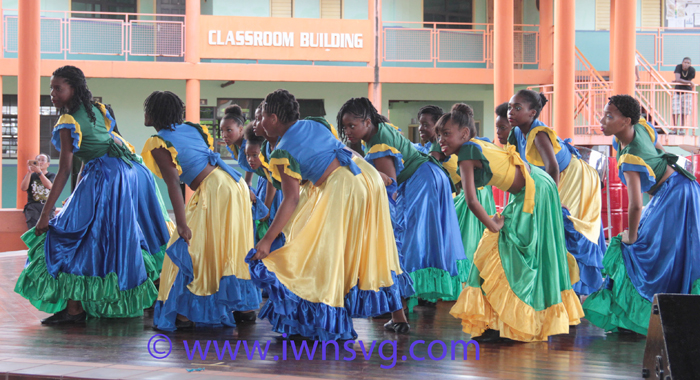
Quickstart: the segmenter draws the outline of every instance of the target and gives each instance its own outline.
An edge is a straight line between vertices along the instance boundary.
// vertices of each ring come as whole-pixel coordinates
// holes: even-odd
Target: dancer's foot
[[[410,330],[410,325],[406,322],[394,322],[393,320],[389,320],[384,326],[385,330],[397,333],[408,333]]]
[[[61,325],[68,324],[81,323],[86,321],[86,314],[84,311],[78,314],[74,315],[70,314],[67,309],[65,309],[41,321],[42,324],[47,325]]]
[[[491,342],[495,342],[501,340],[500,334],[499,330],[487,329],[483,334],[477,337],[472,337],[471,339],[475,341],[480,343]]]
[[[233,311],[233,314],[236,324],[245,323],[255,322],[256,318],[256,315],[254,311],[241,312],[239,311]]]

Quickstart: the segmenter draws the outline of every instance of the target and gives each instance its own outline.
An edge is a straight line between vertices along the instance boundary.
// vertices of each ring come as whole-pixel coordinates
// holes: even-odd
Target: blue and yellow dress
[[[678,156],[656,149],[655,144],[657,137],[656,131],[642,118],[638,123],[634,125],[635,135],[631,143],[619,150],[616,137],[613,142],[617,155],[619,176],[625,184],[624,172],[638,172],[641,180],[641,191],[649,193],[652,197],[649,203],[644,207],[639,224],[637,240],[632,244],[622,243],[621,236],[613,237],[603,259],[606,281],[602,289],[590,295],[584,303],[585,317],[597,326],[609,331],[616,331],[618,327],[628,329],[646,336],[651,312],[651,303],[656,293],[700,294],[700,199],[700,187],[692,174],[676,164]],[[676,171],[660,185],[657,181],[665,175],[668,165]]]
[[[154,326],[162,330],[176,330],[176,315],[180,314],[200,325],[217,325],[236,326],[232,312],[256,309],[261,301],[260,292],[250,280],[250,275],[244,260],[247,253],[253,246],[253,230],[249,189],[241,175],[223,162],[218,153],[213,152],[213,141],[210,135],[197,124],[186,123],[162,130],[147,140],[142,152],[143,161],[157,176],[163,177],[152,155],[152,150],[162,148],[168,150],[183,182],[189,185],[209,164],[217,167],[200,183],[186,206],[186,223],[193,233],[189,245],[177,234],[173,234],[170,240],[160,279],[159,293],[154,312]]]
[[[256,195],[260,202],[264,202],[266,198],[268,185],[271,181],[271,175],[268,162],[269,161],[272,150],[268,141],[264,141],[261,148],[260,159],[262,166],[255,171],[258,176],[257,187],[255,191]],[[266,220],[258,220],[255,222],[256,228],[256,233],[255,240],[256,244],[265,234],[273,221],[282,199],[282,191],[276,191],[270,208],[269,209],[269,218]]]
[[[125,145],[117,143],[110,134],[99,108],[91,105],[95,120],[91,120],[83,104],[76,113],[61,115],[53,131],[52,142],[57,150],[61,149],[60,131],[66,129],[71,131],[74,157],[84,162],[82,178],[58,215],[50,221],[48,232],[36,237],[33,228],[22,236],[29,249],[27,263],[16,284],[15,291],[32,302],[39,310],[52,313],[65,309],[68,300],[80,301],[89,317],[135,317],[143,314],[143,309],[152,306],[158,292],[149,276],[147,264],[152,259],[141,225],[155,223],[139,220],[139,176],[134,157]]]
[[[487,329],[499,330],[501,337],[522,341],[544,341],[551,335],[569,333],[569,325],[578,324],[583,316],[581,305],[571,285],[559,196],[555,183],[547,173],[533,165],[524,163],[512,145],[505,150],[491,143],[477,139],[472,139],[461,147],[458,154],[459,160],[475,160],[481,162],[483,167],[474,169],[475,187],[491,185],[508,192],[514,181],[517,168],[525,178],[525,187],[516,194],[511,194],[509,204],[503,209],[504,225],[498,233],[486,229],[474,255],[474,267],[470,274],[468,282],[450,312],[454,317],[462,320],[463,331],[474,337],[480,336]]]
[[[133,146],[114,130],[115,120],[104,105],[100,103],[94,103],[100,111],[104,119],[105,126],[112,136],[120,140],[129,150],[132,154],[132,159],[138,178],[138,222],[146,241],[150,256],[145,256],[148,275],[154,281],[159,278],[167,246],[171,234],[176,233],[176,229],[169,216],[160,193],[157,187],[153,173],[143,164],[143,160],[135,151]]]
[[[570,144],[571,140],[561,140],[554,130],[535,119],[528,134],[524,136],[519,127],[514,127],[509,137],[509,145],[515,145],[523,160],[544,169],[542,158],[534,143],[535,137],[540,132],[546,133],[553,146],[560,172],[560,179],[558,188],[562,204],[568,208],[562,208],[567,248],[577,263],[580,280],[573,286],[577,294],[586,295],[598,290],[602,286],[603,278],[601,273],[603,256],[606,246],[601,217],[601,181],[596,170],[580,159],[580,153]],[[576,269],[572,262],[572,272]]]
[[[280,165],[285,174],[300,181],[309,180],[301,187],[299,203],[283,231],[287,243],[263,260],[249,260],[252,280],[269,294],[269,299],[259,313],[259,318],[270,320],[274,331],[291,335],[298,334],[312,339],[325,340],[353,339],[357,337],[351,318],[375,316],[402,309],[401,298],[413,295],[410,277],[401,270],[390,218],[385,187],[380,174],[360,157],[356,157],[331,133],[326,125],[312,120],[298,120],[279,140],[269,162],[275,187],[280,188]],[[332,172],[319,187],[314,185],[336,158],[341,166]],[[256,253],[252,249],[248,259]]]
[[[459,226],[452,196],[452,187],[448,175],[432,157],[420,152],[392,125],[383,123],[377,126],[378,131],[366,144],[366,154],[365,159],[374,165],[374,160],[384,157],[392,157],[395,167],[398,185],[397,211],[402,214],[405,232],[401,238],[402,246],[402,266],[410,275],[414,282],[415,296],[429,300],[457,298],[462,288],[461,283],[466,281],[472,263],[465,256]]]
[[[484,231],[486,228],[471,211],[468,206],[465,197],[465,192],[462,191],[454,197],[454,203],[465,253],[468,261],[473,263],[473,258]],[[491,186],[476,187],[477,199],[484,208],[488,215],[496,215],[495,201]],[[461,184],[461,178],[458,165],[458,156],[454,154],[449,157],[451,158],[441,163],[450,176],[455,185]],[[430,148],[431,153],[434,151],[441,152],[440,148],[438,144],[433,144]],[[483,141],[492,142],[487,138],[483,138],[475,137]],[[473,264],[471,269],[474,270]],[[456,300],[456,298],[448,300]]]

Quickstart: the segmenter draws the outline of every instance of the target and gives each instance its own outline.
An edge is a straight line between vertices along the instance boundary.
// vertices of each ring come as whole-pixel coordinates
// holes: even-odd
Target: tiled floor
[[[48,315],[38,311],[13,290],[26,258],[26,253],[0,254],[0,379],[20,379],[220,379],[224,377],[239,379],[297,380],[307,378],[341,379],[460,379],[483,378],[516,379],[632,379],[640,377],[645,338],[637,335],[607,334],[585,321],[567,334],[550,338],[549,342],[528,343],[484,343],[479,347],[480,359],[475,361],[474,347],[470,345],[468,360],[463,360],[461,347],[456,350],[456,359],[431,360],[427,355],[429,342],[442,339],[450,349],[450,341],[469,339],[461,330],[460,322],[449,315],[450,302],[439,303],[436,307],[420,306],[408,317],[413,330],[407,336],[385,332],[382,326],[386,319],[355,319],[353,323],[363,345],[358,342],[347,347],[340,345],[339,360],[334,360],[335,348],[328,346],[328,360],[322,360],[320,352],[316,352],[311,361],[303,354],[298,361],[294,358],[292,341],[281,340],[266,321],[229,328],[200,328],[161,334],[170,341],[172,351],[166,358],[158,359],[149,354],[149,342],[158,332],[152,331],[152,314],[148,312],[140,318],[90,320],[81,326],[47,327],[38,322]],[[264,360],[257,354],[249,361],[244,345],[252,345],[256,341],[269,346],[268,355]],[[192,349],[195,340],[199,340],[203,349],[209,341],[210,348],[203,360]],[[237,358],[232,360],[230,352],[217,354],[227,341],[235,351],[236,344],[240,345]],[[410,345],[417,344],[414,355],[426,359],[421,361],[411,359]],[[169,351],[165,339],[155,347],[160,351]],[[438,343],[431,352],[438,356],[442,351]],[[377,342],[366,360],[363,351],[371,351],[371,341]],[[320,343],[317,351],[323,351]]]

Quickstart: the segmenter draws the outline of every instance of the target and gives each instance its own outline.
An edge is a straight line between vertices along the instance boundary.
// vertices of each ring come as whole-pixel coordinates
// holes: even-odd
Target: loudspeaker
[[[700,295],[666,294],[658,294],[654,296],[644,356],[642,376],[648,379],[671,380],[685,380],[700,379],[700,325],[698,321],[700,317]]]

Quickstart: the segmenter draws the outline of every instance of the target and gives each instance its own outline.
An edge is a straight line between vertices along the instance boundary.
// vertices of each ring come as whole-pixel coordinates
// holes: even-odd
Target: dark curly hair
[[[288,123],[297,121],[300,118],[299,105],[294,95],[283,89],[279,89],[268,94],[265,99],[262,108],[264,113],[270,115],[274,114],[277,115],[278,119],[281,123]]]
[[[244,132],[244,136],[247,145],[255,145],[262,146],[262,145],[265,140],[264,136],[259,136],[254,133],[253,124],[251,123],[245,127]]]
[[[629,117],[631,120],[631,125],[637,124],[641,116],[641,112],[640,103],[633,97],[629,95],[615,95],[609,98],[609,104],[614,105],[624,117]]]
[[[244,115],[242,109],[238,104],[234,104],[224,109],[224,115],[223,120],[233,120],[237,123],[242,126],[245,124],[247,118],[245,114]]]
[[[418,117],[419,119],[421,115],[426,114],[431,116],[434,123],[436,123],[439,119],[444,113],[443,109],[441,107],[433,105],[429,105],[422,107],[418,112]]]
[[[525,99],[526,103],[528,103],[528,109],[536,109],[535,119],[537,119],[542,109],[548,101],[544,94],[535,92],[535,91],[527,89],[522,89],[515,94],[518,96]]]
[[[73,96],[67,106],[58,111],[62,114],[71,114],[77,112],[80,106],[84,106],[89,119],[93,123],[97,122],[93,110],[93,99],[92,94],[88,88],[85,76],[81,69],[74,66],[61,66],[53,72],[51,76],[63,78],[66,82],[73,90]]]
[[[340,109],[337,116],[338,130],[342,138],[345,138],[344,130],[342,120],[343,116],[347,113],[353,116],[364,120],[369,119],[372,124],[377,127],[382,123],[388,123],[389,119],[379,113],[368,98],[363,97],[359,98],[350,98]]]
[[[448,121],[451,121],[458,126],[459,129],[468,128],[470,133],[470,137],[474,137],[478,135],[474,120],[474,115],[472,107],[464,103],[455,103],[452,107],[450,112],[443,115],[438,121],[436,125],[436,129],[443,128]]]
[[[504,102],[496,107],[495,112],[495,114],[499,117],[501,117],[507,119],[508,107],[508,102]]]
[[[179,125],[183,123],[184,107],[183,101],[175,94],[169,91],[154,91],[144,100],[144,111],[150,118],[153,123],[156,130],[167,129],[172,130],[174,125]]]

